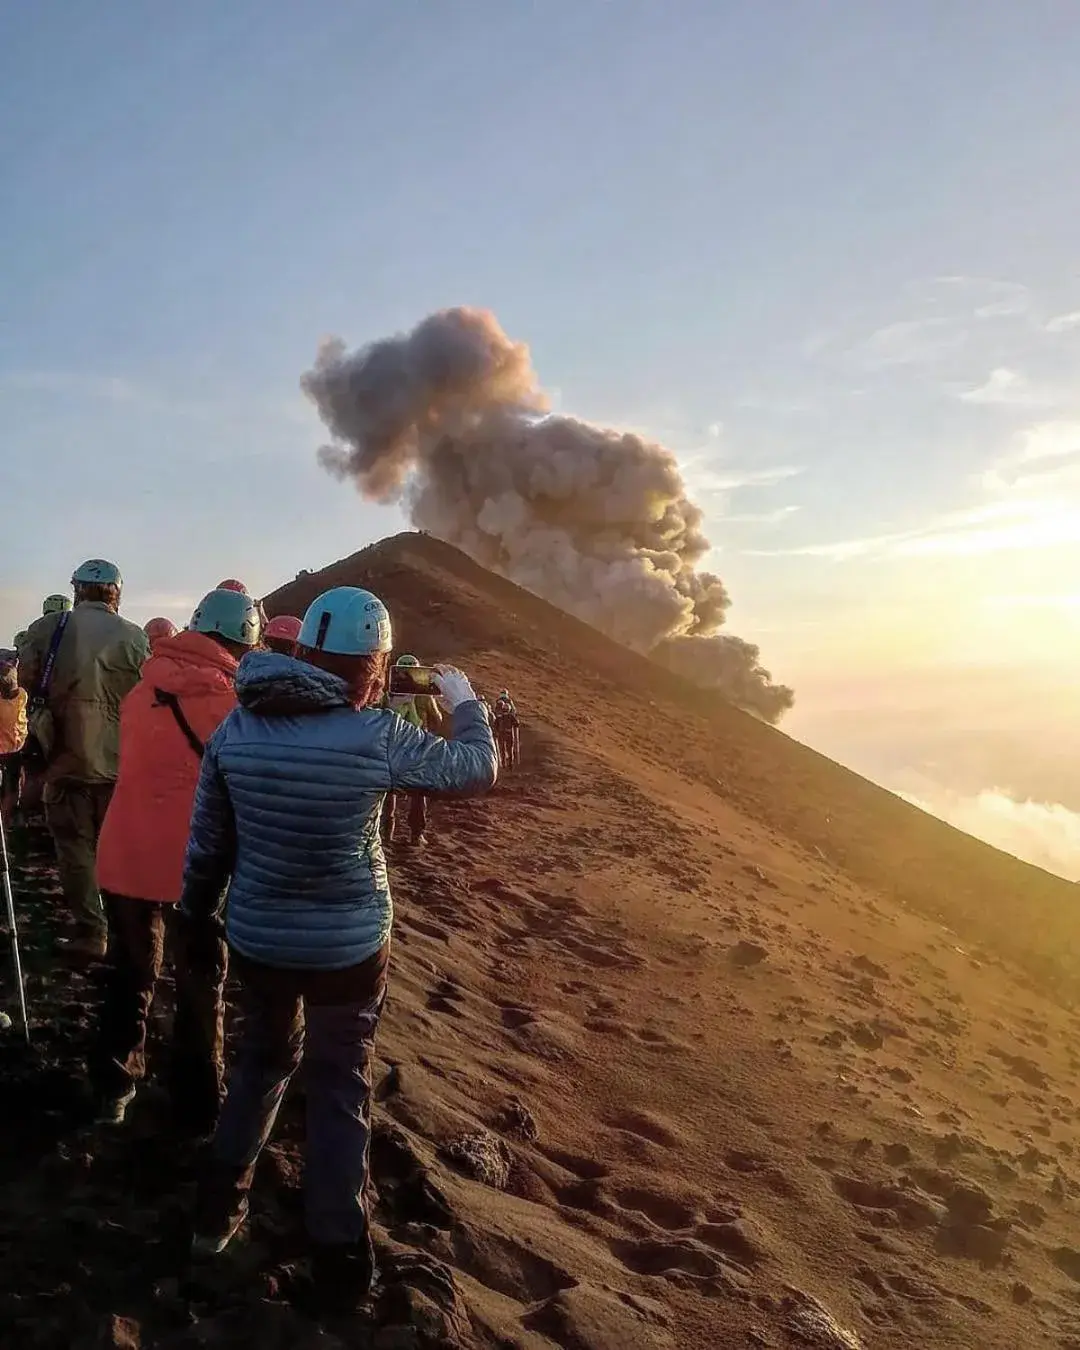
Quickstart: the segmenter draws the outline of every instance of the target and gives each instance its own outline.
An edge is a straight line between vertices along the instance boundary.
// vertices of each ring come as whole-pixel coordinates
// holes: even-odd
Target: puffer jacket
[[[160,694],[172,695],[196,738],[205,743],[236,704],[234,685],[238,661],[209,636],[185,630],[172,637],[159,639],[135,689],[126,698],[121,706],[119,774],[98,842],[97,877],[100,888],[125,897],[165,902],[179,901],[192,806],[202,761]]]
[[[119,747],[119,711],[121,702],[138,681],[141,666],[149,654],[149,644],[142,630],[99,602],[83,602],[71,611],[57,653],[46,701],[54,719],[55,739],[46,772],[48,781],[108,782],[116,779]],[[19,652],[19,681],[33,698],[61,614],[49,614],[33,623]]]
[[[25,690],[17,689],[14,695],[0,694],[0,756],[15,754],[23,748],[27,735],[27,708],[28,698]]]
[[[217,911],[226,888],[226,932],[230,946],[249,960],[282,969],[335,970],[358,964],[377,952],[390,937],[392,904],[379,827],[384,795],[393,788],[467,792],[487,790],[495,781],[498,761],[490,727],[478,701],[461,705],[453,715],[453,742],[418,730],[396,714],[380,708],[355,709],[344,681],[296,658],[258,652],[243,659],[235,685],[240,705],[208,741],[196,794],[185,866],[182,908],[195,922]]]

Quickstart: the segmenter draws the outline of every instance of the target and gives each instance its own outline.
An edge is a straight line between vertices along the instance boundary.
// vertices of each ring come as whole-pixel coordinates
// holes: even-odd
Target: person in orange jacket
[[[22,775],[22,754],[28,734],[27,715],[28,695],[18,684],[18,651],[5,649],[0,651],[0,810],[6,823],[18,806]]]
[[[193,802],[205,742],[236,704],[234,682],[240,658],[260,642],[260,626],[256,604],[242,592],[216,588],[201,601],[187,630],[159,639],[137,685],[121,704],[119,776],[101,831],[97,856],[97,878],[109,919],[106,988],[95,1045],[88,1068],[99,1123],[120,1124],[145,1072],[147,1022],[166,947],[179,941],[176,916]],[[176,983],[170,1079],[175,1124],[181,1132],[195,1137],[210,1133],[216,1123],[223,1089],[223,989],[226,972],[225,943],[219,939],[173,963]]]

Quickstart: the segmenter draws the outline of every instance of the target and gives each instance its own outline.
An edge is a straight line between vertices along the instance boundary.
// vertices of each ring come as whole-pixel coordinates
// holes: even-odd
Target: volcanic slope
[[[459,662],[489,694],[509,686],[523,714],[526,765],[488,800],[445,806],[432,855],[408,873],[401,933],[461,994],[424,993],[436,1003],[438,1061],[486,1122],[496,1118],[502,1089],[521,1097],[541,1125],[539,1144],[515,1146],[519,1192],[594,1239],[634,1281],[563,1255],[558,1282],[649,1297],[664,1304],[675,1345],[709,1345],[708,1334],[739,1327],[782,1341],[784,1317],[799,1314],[787,1284],[820,1299],[867,1345],[1033,1345],[1080,1332],[1076,1310],[1079,1060],[1071,1047],[1080,1024],[1063,997],[1078,973],[1075,888],[955,831],[778,732],[702,693],[430,537],[404,534],[268,598],[268,608],[300,611],[323,587],[345,581],[372,586],[392,607],[399,649]],[[389,1049],[416,1057],[418,1033],[390,1018]]]
[[[391,604],[399,650],[460,663],[488,694],[509,686],[523,718],[523,764],[485,798],[436,802],[430,847],[390,858],[398,913],[391,992],[382,1031],[372,1166],[382,1281],[369,1319],[318,1329],[305,1319],[299,1224],[302,1099],[295,1091],[259,1173],[250,1230],[208,1271],[183,1264],[183,1218],[194,1159],[170,1141],[154,1083],[141,1093],[123,1130],[74,1129],[68,1069],[85,1047],[93,979],[56,977],[47,952],[59,922],[53,874],[31,855],[17,866],[40,1062],[22,1061],[9,1033],[0,1052],[0,1339],[15,1350],[73,1345],[341,1347],[475,1347],[479,1350],[709,1350],[713,1347],[1023,1347],[1080,1345],[1079,1019],[1066,1003],[1076,969],[1072,887],[971,840],[631,653],[429,537],[405,534],[266,597],[269,612],[298,612],[329,584],[368,584]]]

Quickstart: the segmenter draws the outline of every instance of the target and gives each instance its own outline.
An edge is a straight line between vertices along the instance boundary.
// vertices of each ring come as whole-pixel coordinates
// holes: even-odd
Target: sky
[[[6,508],[0,633],[22,627],[85,555],[114,557],[125,573],[125,612],[181,618],[222,575],[239,575],[258,593],[404,526],[399,510],[366,504],[316,465],[321,428],[297,386],[326,333],[360,346],[456,303],[491,308],[511,337],[526,341],[559,410],[652,434],[677,452],[716,549],[709,561],[732,591],[731,630],[760,644],[765,664],[797,693],[786,731],[963,825],[1070,875],[1080,875],[1080,711],[1073,678],[1080,627],[1080,90],[1080,26],[1074,6],[1049,0],[786,1],[548,0],[543,6],[488,0],[400,5],[192,0],[169,8],[125,0],[90,8],[43,0],[0,10],[0,499]]]

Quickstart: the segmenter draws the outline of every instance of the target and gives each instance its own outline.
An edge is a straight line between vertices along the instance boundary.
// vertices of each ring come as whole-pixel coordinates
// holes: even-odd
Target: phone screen
[[[436,692],[435,677],[437,673],[433,668],[423,667],[396,667],[391,667],[390,680],[390,690],[392,694],[420,694]]]

